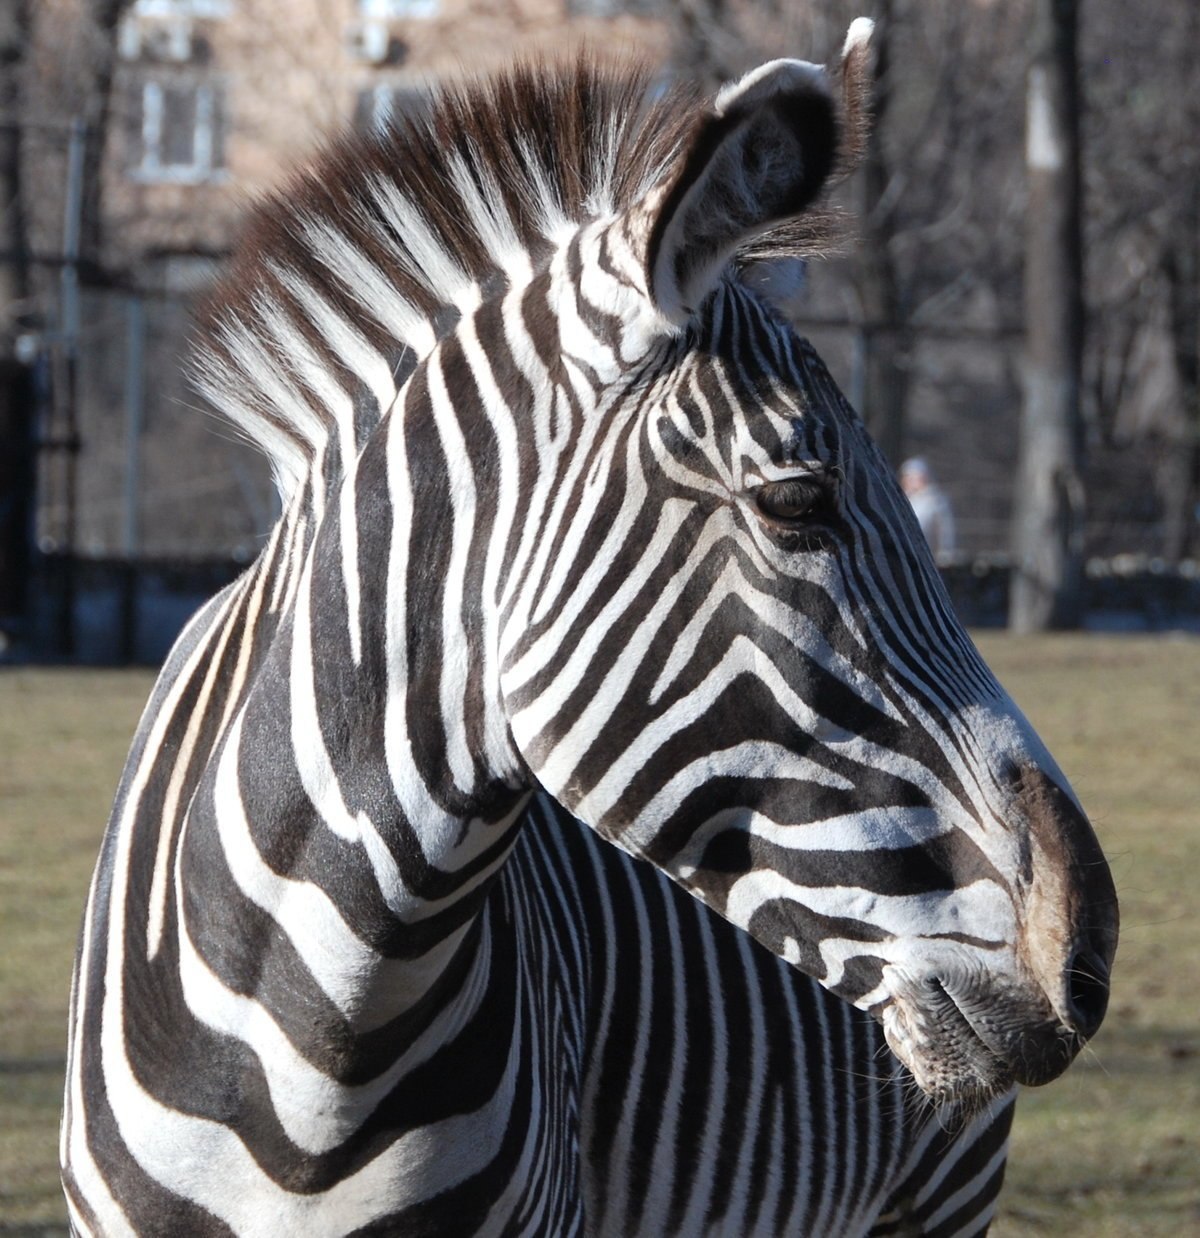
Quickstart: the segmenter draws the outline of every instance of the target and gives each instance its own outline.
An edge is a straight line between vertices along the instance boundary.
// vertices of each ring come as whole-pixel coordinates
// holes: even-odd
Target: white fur
[[[828,91],[828,84],[824,70],[819,66],[806,61],[783,58],[762,64],[719,90],[713,102],[713,109],[717,115],[724,116],[735,104],[746,109],[763,104],[777,95],[811,89]]]
[[[868,45],[873,35],[875,24],[873,20],[864,16],[860,16],[852,21],[848,29],[842,49],[842,55],[843,59],[859,48]]]

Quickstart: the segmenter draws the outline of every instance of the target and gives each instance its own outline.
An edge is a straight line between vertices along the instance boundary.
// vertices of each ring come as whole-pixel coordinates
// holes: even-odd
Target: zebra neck
[[[298,561],[288,609],[232,729],[218,776],[217,811],[243,820],[260,857],[283,880],[259,905],[282,922],[306,961],[317,960],[313,980],[344,1018],[356,1026],[378,1027],[418,1005],[447,972],[462,974],[460,951],[474,948],[473,923],[513,844],[528,792],[496,774],[482,738],[497,726],[479,691],[473,644],[437,618],[446,605],[444,579],[407,563],[412,515],[396,513],[379,476],[388,444],[372,446],[324,505],[314,537],[300,539],[267,574]]]

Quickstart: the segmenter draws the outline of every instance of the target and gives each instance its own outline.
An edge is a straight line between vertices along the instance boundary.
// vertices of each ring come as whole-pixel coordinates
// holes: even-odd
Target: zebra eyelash
[[[811,552],[830,551],[837,546],[841,518],[836,477],[831,471],[810,468],[792,475],[751,486],[747,492],[759,519],[779,548],[792,552]]]

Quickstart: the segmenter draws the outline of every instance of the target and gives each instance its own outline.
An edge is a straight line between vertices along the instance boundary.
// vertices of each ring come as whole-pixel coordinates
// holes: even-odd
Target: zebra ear
[[[834,164],[838,148],[835,109],[824,72],[818,66],[795,60],[779,60],[763,65],[723,88],[697,127],[671,178],[661,189],[654,203],[646,253],[646,270],[651,297],[660,311],[677,324],[688,320],[719,280],[722,270],[739,247],[765,229],[802,212],[818,194]]]

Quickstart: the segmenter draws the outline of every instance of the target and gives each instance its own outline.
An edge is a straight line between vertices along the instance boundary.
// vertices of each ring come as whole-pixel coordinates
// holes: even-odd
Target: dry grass
[[[1006,1190],[994,1235],[1088,1234],[1108,1238],[1200,1232],[1200,1034],[1196,995],[1200,988],[1200,958],[1194,950],[1200,894],[1200,866],[1195,858],[1200,792],[1200,641],[1072,636],[1018,640],[991,635],[980,640],[984,653],[1040,731],[1088,806],[1113,864],[1122,901],[1122,940],[1109,1019],[1090,1053],[1060,1082],[1022,1098]],[[69,972],[82,900],[119,768],[151,680],[145,673],[11,670],[0,674],[0,1052],[0,1232],[54,1233],[64,1217],[56,1177],[56,1137]]]
[[[1122,928],[1109,1016],[1089,1053],[1060,1082],[1022,1097],[999,1224],[991,1231],[998,1236],[1081,1234],[1105,1238],[1200,1233],[1200,970],[1195,944],[1200,921],[1200,867],[1195,846],[1200,835],[1200,642],[1183,638],[1055,637],[1019,640],[997,636],[979,640],[984,654],[1050,746],[1088,809],[1112,865],[1121,902]]]
[[[22,669],[0,672],[0,942],[0,1207],[0,1231],[66,1219],[57,1180],[57,1119],[61,1098],[66,1008],[75,941],[85,893],[120,768],[153,677],[145,673]]]

